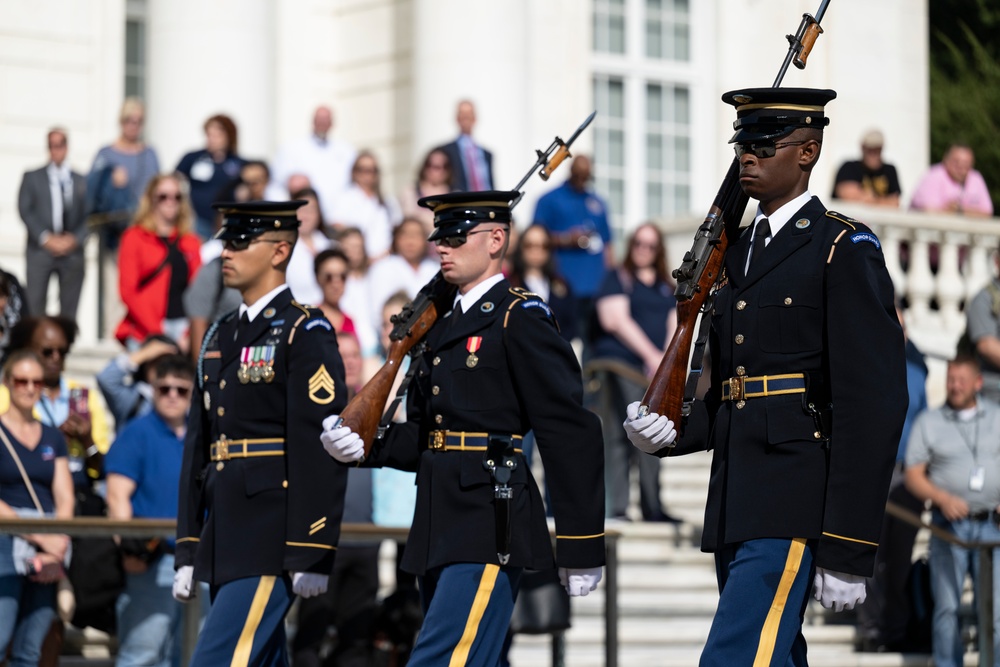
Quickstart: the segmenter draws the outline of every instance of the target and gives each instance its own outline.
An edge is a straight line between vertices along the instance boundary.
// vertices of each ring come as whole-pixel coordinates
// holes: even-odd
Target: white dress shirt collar
[[[453,310],[461,305],[461,313],[468,312],[487,292],[504,279],[503,273],[497,273],[475,286],[464,295],[456,294]]]
[[[812,197],[810,192],[807,190],[800,195],[780,207],[769,216],[765,215],[758,204],[757,212],[755,216],[754,228],[761,218],[768,218],[771,233],[767,243],[772,239],[797,211],[805,205]]]
[[[241,318],[245,312],[251,323],[277,295],[284,290],[288,289],[287,283],[283,283],[260,298],[251,305],[241,303],[239,310]]]

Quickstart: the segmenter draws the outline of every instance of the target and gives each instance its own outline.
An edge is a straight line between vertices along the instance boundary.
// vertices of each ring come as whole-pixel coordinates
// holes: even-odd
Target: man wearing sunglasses
[[[346,405],[344,371],[332,326],[319,310],[295,303],[284,278],[299,226],[296,211],[305,201],[216,204],[224,219],[217,237],[223,242],[222,273],[224,284],[240,291],[243,300],[239,308],[215,322],[206,333],[201,348],[181,474],[174,596],[184,601],[194,596],[193,580],[208,582],[213,602],[190,665],[201,666],[228,664],[284,665],[288,662],[283,620],[296,595],[310,597],[326,590],[338,542],[347,470],[331,461],[318,443],[323,417]]]
[[[129,423],[120,433],[106,456],[108,516],[113,519],[152,518],[177,519],[178,491],[187,421],[194,381],[194,368],[189,357],[179,354],[169,354],[160,357],[152,367],[152,410]],[[117,665],[152,665],[180,654],[180,633],[181,606],[172,596],[171,584],[174,568],[175,540],[123,538],[120,543],[126,579],[125,588],[117,603],[117,633],[119,641]]]
[[[510,286],[501,271],[512,222],[509,204],[519,193],[491,191],[425,197],[419,203],[435,212],[434,230],[429,239],[437,246],[444,280],[458,287],[454,297],[425,338],[426,345],[408,392],[407,422],[391,424],[384,438],[375,442],[365,464],[417,472],[417,500],[412,525],[401,568],[418,576],[425,613],[424,624],[408,663],[412,667],[444,665],[497,666],[523,569],[552,570],[557,564],[562,581],[571,595],[585,595],[598,586],[604,561],[603,443],[598,419],[582,406],[581,372],[572,349],[560,336],[550,309],[538,296]],[[542,498],[521,451],[522,437],[532,429],[545,464],[556,526],[556,557],[552,551]],[[347,427],[335,428],[335,416],[327,418],[322,441],[329,454],[344,464],[361,460],[365,443]]]
[[[711,389],[695,404],[685,424],[675,426],[666,416],[637,417],[638,403],[629,404],[625,429],[636,447],[659,456],[709,449],[715,450],[701,548],[715,553],[721,598],[700,665],[807,665],[806,646],[800,627],[810,592],[827,608],[850,609],[866,598],[865,578],[872,575],[888,488],[907,404],[903,338],[893,303],[893,287],[885,266],[879,239],[865,225],[827,209],[808,191],[810,173],[819,158],[826,118],[823,107],[837,95],[832,90],[790,89],[733,90],[722,99],[737,108],[734,137],[741,187],[758,205],[753,224],[730,244],[715,295],[709,340],[712,362]]]

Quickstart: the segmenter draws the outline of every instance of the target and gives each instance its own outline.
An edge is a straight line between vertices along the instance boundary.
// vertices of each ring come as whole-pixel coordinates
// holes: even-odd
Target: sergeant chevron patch
[[[309,390],[308,395],[313,402],[322,405],[330,404],[335,398],[335,387],[333,379],[325,367],[325,365],[321,365],[314,375],[310,378],[308,386]]]

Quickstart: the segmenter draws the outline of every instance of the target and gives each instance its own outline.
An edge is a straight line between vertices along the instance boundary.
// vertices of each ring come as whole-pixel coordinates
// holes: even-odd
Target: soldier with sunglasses
[[[539,296],[511,286],[500,271],[508,247],[511,221],[510,203],[519,193],[496,191],[448,194],[420,199],[420,204],[435,211],[435,229],[429,239],[437,246],[444,280],[458,287],[454,298],[427,335],[408,394],[407,421],[390,425],[384,438],[374,443],[365,464],[417,472],[417,500],[401,569],[417,575],[426,617],[408,664],[412,667],[449,664],[497,666],[524,568],[550,571],[556,566],[570,595],[586,595],[598,585],[604,561],[603,445],[597,416],[583,408],[580,370],[571,346],[561,338],[550,308]],[[552,550],[542,498],[521,451],[522,438],[532,429],[546,470],[556,528],[556,555]],[[365,444],[347,427],[335,428],[336,415],[325,422],[324,446],[335,459],[350,464],[361,460]]]
[[[333,462],[318,443],[323,417],[346,405],[344,371],[333,328],[319,310],[294,302],[284,276],[298,232],[297,210],[304,201],[216,204],[225,221],[217,237],[223,242],[222,273],[224,284],[242,293],[240,308],[217,320],[205,335],[199,358],[181,473],[174,596],[185,601],[194,596],[194,581],[208,582],[213,602],[190,665],[199,666],[228,664],[287,665],[284,618],[296,596],[310,597],[326,590],[338,542],[347,471]]]
[[[789,89],[743,89],[726,93],[722,100],[736,107],[735,144],[741,188],[759,203],[753,224],[728,247],[721,279],[716,285],[709,340],[712,362],[711,387],[682,426],[656,414],[638,418],[638,402],[629,405],[625,429],[635,446],[658,457],[712,448],[714,455],[702,543],[703,550],[715,553],[721,600],[701,659],[701,665],[807,665],[806,646],[800,627],[810,592],[827,608],[850,609],[866,598],[865,578],[872,575],[887,493],[907,403],[903,337],[893,302],[893,286],[885,266],[879,239],[865,225],[826,208],[809,190],[809,175],[818,160],[826,124],[825,105],[837,95],[833,90]]]

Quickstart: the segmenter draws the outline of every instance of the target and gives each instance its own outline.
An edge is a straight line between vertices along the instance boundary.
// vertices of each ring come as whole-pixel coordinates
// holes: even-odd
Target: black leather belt
[[[985,521],[990,520],[994,518],[994,512],[989,510],[985,510],[980,512],[970,513],[967,517],[968,520],[975,521]]]
[[[210,446],[210,456],[212,461],[226,461],[231,459],[270,456],[284,456],[284,438],[238,439],[233,440],[224,438],[217,441]]]
[[[749,377],[739,376],[728,379],[723,382],[722,393],[722,400],[740,401],[753,398],[789,394],[806,393],[806,375],[802,373],[758,376]]]
[[[509,437],[513,441],[520,442],[524,437],[520,435],[501,435],[482,432],[461,432],[442,430],[430,431],[428,439],[428,449],[435,451],[464,451],[483,452],[487,451],[491,437]],[[515,453],[522,453],[521,448],[515,448]]]

